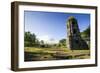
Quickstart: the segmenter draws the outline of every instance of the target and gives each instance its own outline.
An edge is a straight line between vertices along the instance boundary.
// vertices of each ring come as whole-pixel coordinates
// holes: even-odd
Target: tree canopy
[[[86,31],[85,29],[82,33],[81,31],[81,36],[84,38],[89,38],[90,36],[90,25],[87,29],[86,27]]]

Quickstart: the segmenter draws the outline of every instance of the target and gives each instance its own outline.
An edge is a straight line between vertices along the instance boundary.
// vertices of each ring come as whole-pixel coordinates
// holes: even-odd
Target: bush
[[[30,47],[30,42],[24,42],[24,47]]]

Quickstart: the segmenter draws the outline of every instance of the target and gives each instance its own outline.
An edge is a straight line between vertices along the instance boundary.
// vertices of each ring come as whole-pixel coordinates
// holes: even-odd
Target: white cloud
[[[55,44],[59,42],[59,40],[55,40],[55,39],[48,35],[41,35],[43,36],[38,36],[36,37],[40,40],[39,41],[43,40],[45,44],[46,43],[51,44]]]

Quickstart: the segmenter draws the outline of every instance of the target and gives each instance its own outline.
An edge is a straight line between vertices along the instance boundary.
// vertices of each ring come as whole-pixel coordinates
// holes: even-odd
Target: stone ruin
[[[67,21],[67,37],[68,35],[67,40],[67,44],[68,46],[67,47],[72,50],[82,50],[89,49],[87,43],[86,44],[85,40],[83,40],[80,34],[80,32],[78,24],[77,19],[72,16],[70,16]]]

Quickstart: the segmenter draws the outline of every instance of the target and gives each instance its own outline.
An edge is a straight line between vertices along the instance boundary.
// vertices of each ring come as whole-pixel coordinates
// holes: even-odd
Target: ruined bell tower
[[[89,49],[87,44],[82,38],[80,34],[79,26],[78,25],[77,19],[72,16],[70,16],[67,21],[67,44],[69,49],[74,50],[80,50]]]

